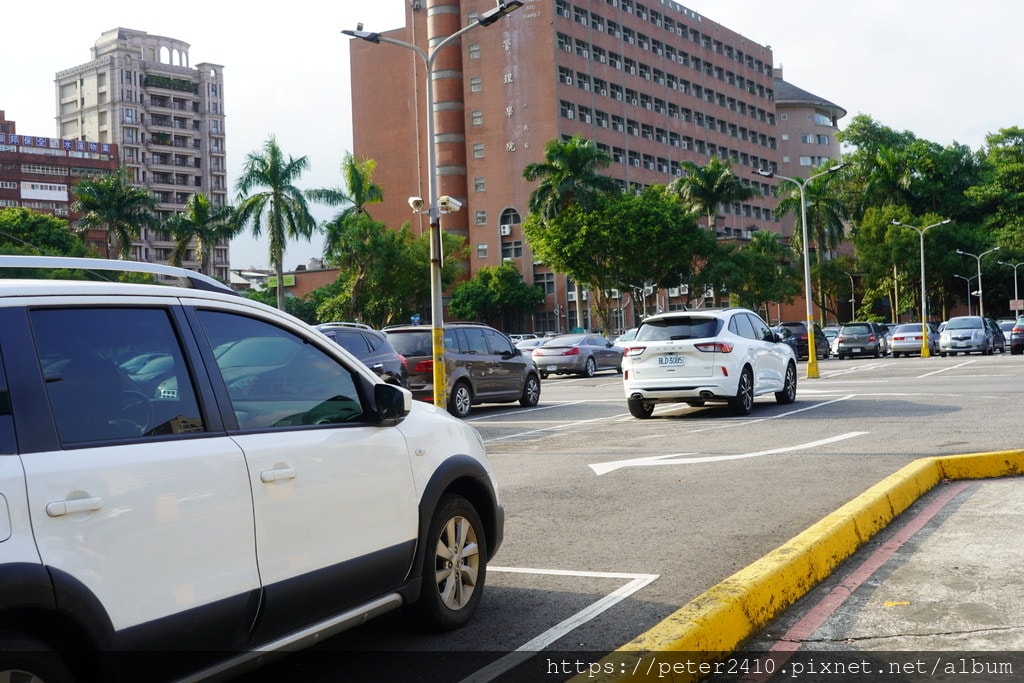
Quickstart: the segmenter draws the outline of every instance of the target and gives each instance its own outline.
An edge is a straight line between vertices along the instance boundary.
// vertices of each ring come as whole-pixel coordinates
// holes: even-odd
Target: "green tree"
[[[617,181],[598,172],[610,166],[612,160],[611,155],[600,149],[591,141],[576,135],[564,142],[555,139],[546,144],[544,162],[527,164],[523,172],[524,180],[539,183],[531,194],[528,203],[530,214],[536,216],[535,225],[539,229],[571,207],[579,207],[585,210],[593,206],[597,197],[602,194],[619,192],[619,185]],[[576,326],[582,327],[582,306],[576,306]],[[560,271],[569,275],[578,283],[581,279],[566,271]],[[577,301],[582,301],[580,290],[577,285]]]
[[[357,159],[350,153],[346,153],[341,165],[342,176],[345,182],[345,189],[337,188],[319,188],[306,191],[306,195],[310,200],[333,206],[346,207],[325,224],[326,234],[324,256],[330,262],[344,254],[347,238],[343,233],[353,222],[368,214],[366,205],[383,202],[383,192],[381,187],[371,180],[376,166],[376,161],[371,159]]]
[[[599,174],[600,170],[609,167],[612,156],[598,148],[593,142],[577,135],[564,142],[556,140],[550,141],[545,148],[545,158],[543,162],[527,164],[523,172],[523,179],[532,182],[540,182],[529,197],[529,211],[544,221],[557,217],[562,211],[577,204],[589,209],[599,194],[619,192],[619,185],[613,178]]]
[[[828,161],[810,175],[819,174],[816,178],[805,182],[803,196],[808,204],[806,208],[809,238],[813,241],[816,254],[816,260],[820,263],[845,240],[846,206],[831,188],[830,182],[835,176],[831,174],[819,175],[834,164]],[[777,218],[791,213],[795,218],[791,244],[796,252],[802,256],[804,247],[802,240],[803,227],[802,223],[801,192],[792,182],[784,181],[787,191],[782,194],[775,211]]]
[[[155,223],[156,197],[146,189],[130,183],[128,168],[121,167],[117,171],[94,179],[90,178],[77,183],[72,190],[75,199],[71,205],[71,211],[83,215],[76,225],[78,229],[101,229],[106,231],[108,253],[113,253],[126,260],[130,254],[132,241],[139,238],[142,228]]]
[[[791,250],[781,241],[779,234],[768,232],[757,232],[751,241],[733,252],[728,259],[730,266],[725,282],[732,303],[763,312],[770,319],[767,304],[774,302],[792,302],[802,289],[801,272],[794,268]]]
[[[1004,128],[986,138],[987,148],[985,155],[984,173],[977,184],[965,190],[967,196],[976,201],[985,218],[984,223],[987,230],[992,232],[1001,246],[1010,251],[1024,253],[1024,127]]]
[[[710,230],[715,231],[715,216],[720,205],[729,203],[746,201],[761,194],[753,185],[744,182],[733,173],[730,162],[713,156],[706,165],[701,166],[691,161],[685,161],[681,163],[684,173],[669,184],[669,189],[677,194],[682,200],[707,217],[707,225]]]
[[[0,253],[7,254],[68,256],[82,257],[86,255],[87,249],[81,238],[70,230],[67,222],[48,214],[20,207],[0,208]]]
[[[525,283],[516,266],[510,263],[504,263],[499,266],[487,266],[480,268],[473,278],[458,285],[452,293],[449,309],[454,317],[470,320],[479,320],[494,326],[504,327],[502,317],[507,314],[515,315],[531,311],[545,299],[545,293],[542,287]]]
[[[220,241],[233,239],[241,230],[235,219],[234,212],[230,206],[222,205],[214,206],[205,194],[194,194],[188,199],[182,212],[170,216],[163,224],[175,241],[175,246],[170,253],[168,261],[171,265],[180,266],[185,258],[190,248],[194,245],[200,262],[200,272],[210,276],[214,275],[213,262],[214,248]]]
[[[236,182],[238,195],[237,214],[238,225],[243,227],[251,223],[253,236],[260,237],[265,229],[269,239],[269,260],[277,276],[276,303],[279,309],[285,310],[283,279],[283,258],[287,242],[299,238],[310,239],[316,223],[310,212],[304,193],[293,184],[310,165],[307,157],[285,157],[273,136],[269,136],[261,151],[253,151],[247,155],[242,174]]]
[[[706,262],[715,247],[715,236],[697,225],[697,215],[662,186],[650,186],[638,194],[628,193],[606,194],[595,197],[592,210],[575,204],[544,223],[533,213],[524,221],[523,230],[535,253],[554,269],[568,274],[577,282],[587,287],[604,331],[611,333],[610,294],[612,289],[627,290],[633,285],[648,282],[670,286],[688,281],[695,269]]]
[[[353,239],[353,260],[339,262],[339,278],[323,292],[314,292],[318,321],[358,321],[377,327],[408,321],[412,313],[423,315],[430,309],[429,254],[429,234],[414,236],[407,223],[398,230],[392,230],[364,215],[353,223],[361,227],[361,233],[348,232]],[[442,232],[442,246],[444,261],[442,268],[442,287],[449,287],[461,276],[466,258],[465,238]],[[358,295],[353,298],[353,286],[359,281]],[[363,244],[358,243],[359,234],[367,238]]]

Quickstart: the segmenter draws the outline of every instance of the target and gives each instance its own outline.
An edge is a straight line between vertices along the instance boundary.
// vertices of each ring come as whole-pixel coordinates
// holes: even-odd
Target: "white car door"
[[[226,436],[202,435],[208,430],[167,308],[118,305],[111,299],[89,307],[31,310],[31,331],[60,443],[57,449],[20,455],[27,484],[28,507],[40,558],[51,570],[60,595],[89,591],[104,608],[116,633],[148,623],[152,635],[166,635],[159,643],[117,640],[114,647],[227,648],[252,619],[253,595],[259,591],[250,488],[241,448]],[[164,357],[166,378],[176,378],[176,392],[163,395],[126,369],[132,360],[152,355]],[[175,620],[189,610],[194,610],[185,622]],[[201,609],[217,606],[204,616]]]
[[[755,391],[759,394],[780,390],[785,376],[786,364],[786,359],[779,343],[774,341],[774,334],[768,325],[758,315],[751,313],[745,314],[753,329],[755,337],[751,349],[755,359]]]
[[[225,349],[216,357],[239,427],[231,436],[244,451],[253,493],[258,564],[266,599],[256,639],[262,640],[395,589],[408,574],[418,534],[418,508],[407,444],[399,428],[372,425],[358,390],[355,370],[307,339],[271,322],[222,311],[204,310],[197,313],[213,348]],[[262,340],[256,345],[229,347],[237,340]]]

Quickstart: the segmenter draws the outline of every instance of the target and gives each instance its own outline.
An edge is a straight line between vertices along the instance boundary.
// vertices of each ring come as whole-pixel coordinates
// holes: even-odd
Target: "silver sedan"
[[[923,336],[921,323],[905,323],[897,326],[892,332],[890,343],[893,357],[916,355],[921,353]],[[929,324],[928,341],[929,354],[935,355],[939,353],[939,334],[934,325]]]
[[[563,335],[552,338],[542,345],[534,349],[532,356],[544,379],[550,374],[575,374],[590,377],[599,371],[610,369],[620,373],[624,348],[615,345],[602,335],[593,333]]]

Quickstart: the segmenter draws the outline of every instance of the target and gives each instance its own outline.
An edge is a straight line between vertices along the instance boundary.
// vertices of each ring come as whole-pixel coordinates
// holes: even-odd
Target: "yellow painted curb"
[[[1024,450],[920,458],[897,471],[783,545],[708,590],[652,628],[602,660],[594,670],[605,672],[603,676],[582,675],[574,678],[580,682],[645,680],[641,658],[645,652],[687,652],[687,660],[710,665],[738,649],[741,643],[766,625],[827,576],[842,562],[924,494],[944,480],[987,478],[1024,474]],[[681,672],[666,679],[679,683],[700,681],[702,674]]]

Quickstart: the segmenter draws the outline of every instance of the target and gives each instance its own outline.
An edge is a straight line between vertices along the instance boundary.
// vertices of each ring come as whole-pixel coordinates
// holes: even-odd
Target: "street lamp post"
[[[440,221],[440,213],[458,209],[458,202],[445,202],[446,207],[440,207],[438,198],[434,120],[433,73],[435,58],[442,49],[459,39],[462,35],[479,26],[489,26],[524,5],[524,0],[499,0],[497,6],[480,14],[477,20],[439,41],[428,51],[415,44],[399,40],[374,32],[364,31],[361,24],[354,30],[341,30],[343,34],[377,44],[382,42],[412,50],[422,59],[426,72],[426,126],[429,205],[427,209],[430,225],[431,318],[432,334],[433,396],[435,407],[447,408],[447,384],[445,363],[443,312],[442,265],[443,248]]]
[[[954,277],[964,280],[967,286],[967,291],[968,315],[972,315],[972,305],[971,300],[972,292],[971,288],[970,283],[976,276],[966,277],[955,273]]]
[[[1009,262],[997,261],[998,264],[1012,267],[1014,271],[1014,302],[1019,306],[1018,284],[1017,273],[1018,267],[1024,265],[1024,263],[1018,263],[1014,264]],[[1015,315],[1019,318],[1021,309],[1015,305]]]
[[[957,254],[970,256],[976,259],[977,265],[978,292],[979,304],[979,316],[984,317],[983,292],[981,272],[981,259],[986,255],[1000,249],[1000,247],[996,246],[978,255],[958,249],[956,251]]]
[[[850,301],[851,305],[851,312],[850,321],[855,320],[855,292],[854,275],[860,276],[865,273],[858,273],[854,274],[852,273],[846,272],[851,284],[851,297]]]
[[[920,354],[922,358],[930,357],[929,340],[929,329],[927,325],[927,306],[925,272],[924,234],[931,228],[950,223],[951,219],[944,220],[927,226],[923,228],[903,223],[897,220],[893,220],[891,224],[914,229],[918,232],[920,239],[920,271],[921,305],[922,343]]]
[[[809,177],[805,180],[779,175],[765,169],[757,169],[753,172],[768,178],[776,177],[781,180],[791,182],[798,187],[800,198],[803,250],[804,272],[804,282],[806,305],[806,325],[808,333],[808,353],[807,378],[820,378],[816,354],[813,312],[807,218],[807,205],[805,191],[806,184],[817,178],[834,173],[844,167],[846,163],[841,163],[831,167],[824,171]]]

